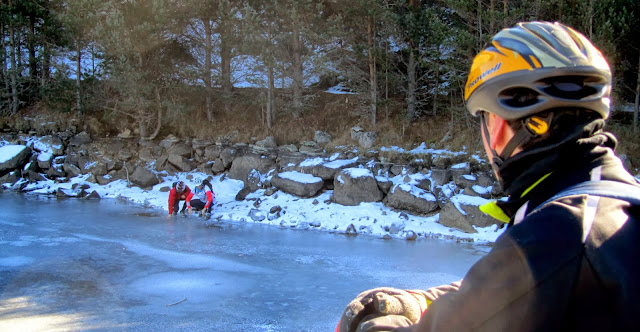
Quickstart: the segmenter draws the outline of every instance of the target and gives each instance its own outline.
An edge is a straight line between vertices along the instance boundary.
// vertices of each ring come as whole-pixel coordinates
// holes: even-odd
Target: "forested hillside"
[[[329,0],[227,0],[207,1],[183,0],[1,0],[0,11],[2,46],[0,53],[0,114],[6,117],[37,110],[76,116],[89,115],[109,121],[122,128],[129,126],[145,138],[172,133],[179,136],[205,136],[241,127],[253,134],[299,130],[300,124],[320,126],[347,126],[358,124],[380,131],[389,130],[402,141],[420,134],[427,140],[439,140],[446,130],[475,127],[463,108],[463,87],[472,57],[494,33],[521,20],[561,21],[585,34],[602,50],[612,67],[614,75],[614,107],[632,109],[640,94],[640,0]],[[616,117],[617,130],[633,139],[632,128],[637,122],[637,113]],[[323,91],[336,86],[351,94],[328,98]]]

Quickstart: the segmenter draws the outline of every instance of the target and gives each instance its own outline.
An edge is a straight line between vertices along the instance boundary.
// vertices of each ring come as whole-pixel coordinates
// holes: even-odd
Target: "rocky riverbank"
[[[411,221],[413,217],[429,218],[444,226],[467,233],[476,233],[480,228],[495,227],[499,222],[481,213],[476,207],[491,198],[500,197],[499,187],[493,179],[487,165],[479,155],[465,151],[457,152],[428,148],[423,144],[409,151],[394,147],[370,150],[370,142],[374,134],[363,133],[357,128],[352,128],[353,146],[326,148],[332,137],[325,133],[317,131],[314,140],[295,145],[278,146],[271,137],[250,144],[240,143],[231,144],[221,140],[181,139],[171,136],[158,141],[145,141],[123,135],[113,138],[93,138],[86,132],[70,135],[59,133],[43,136],[14,133],[5,134],[0,139],[5,149],[11,146],[23,146],[22,150],[0,164],[0,183],[14,190],[29,191],[43,186],[29,185],[49,181],[64,183],[78,178],[89,184],[105,186],[116,181],[124,181],[129,185],[151,190],[169,179],[194,173],[203,174],[223,181],[228,178],[243,181],[234,197],[237,203],[251,197],[251,203],[244,213],[251,221],[276,220],[282,216],[283,206],[273,206],[267,211],[258,210],[259,202],[279,193],[310,200],[316,205],[320,203],[344,206],[358,206],[377,202],[398,215],[388,220],[375,220],[390,236],[411,239],[429,235],[424,232],[412,230]],[[59,196],[83,197],[91,195],[86,186],[77,186],[68,190],[59,189],[54,193]],[[332,231],[354,234],[371,232],[356,220],[342,229],[332,229]],[[158,190],[162,192],[169,191],[169,185],[163,185]],[[307,223],[306,227],[321,227],[316,223]]]

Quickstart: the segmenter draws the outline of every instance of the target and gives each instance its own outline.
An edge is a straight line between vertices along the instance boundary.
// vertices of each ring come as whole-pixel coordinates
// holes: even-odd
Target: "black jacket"
[[[500,205],[505,213],[512,217],[509,228],[497,239],[491,251],[470,269],[457,292],[451,292],[438,298],[425,312],[419,324],[403,331],[454,331],[469,330],[494,331],[640,331],[640,213],[640,208],[620,200],[582,195],[571,196],[547,204],[537,211],[528,215],[534,208],[565,188],[584,181],[603,179],[638,185],[613,152],[615,138],[607,134],[599,134],[547,156],[547,160],[524,157],[509,166],[514,174],[506,185],[511,198]],[[587,235],[583,229],[583,218],[594,217],[593,226]],[[551,173],[531,189],[532,180]],[[518,209],[525,218],[516,223]],[[537,169],[530,167],[536,163],[543,165]],[[529,169],[526,175],[519,168]]]

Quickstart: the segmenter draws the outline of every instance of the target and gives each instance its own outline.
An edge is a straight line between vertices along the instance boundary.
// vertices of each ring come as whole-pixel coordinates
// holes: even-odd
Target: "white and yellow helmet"
[[[465,99],[469,112],[474,116],[483,111],[493,113],[507,120],[522,119],[543,111],[566,108],[591,110],[596,112],[606,119],[609,114],[611,86],[611,69],[601,53],[585,36],[560,23],[540,22],[522,22],[511,28],[504,29],[494,36],[489,45],[474,58],[465,88]]]

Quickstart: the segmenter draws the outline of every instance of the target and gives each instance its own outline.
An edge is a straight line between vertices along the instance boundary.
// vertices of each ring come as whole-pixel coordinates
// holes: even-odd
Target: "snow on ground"
[[[244,201],[235,201],[236,194],[243,188],[243,181],[230,179],[224,174],[212,178],[211,182],[216,196],[215,206],[208,222],[215,222],[219,220],[233,222],[255,222],[248,214],[253,209],[259,209],[256,213],[268,216],[261,223],[291,228],[344,233],[352,225],[358,233],[379,237],[389,234],[390,227],[413,231],[422,236],[455,240],[463,239],[479,243],[494,242],[502,232],[495,226],[476,228],[478,233],[470,234],[446,227],[438,223],[439,215],[425,216],[416,216],[400,211],[394,211],[380,202],[372,203],[362,203],[357,206],[344,206],[331,202],[332,191],[326,191],[313,198],[302,198],[279,191],[270,196],[265,196],[265,190],[259,190],[247,196]],[[118,180],[103,186],[85,181],[90,175],[81,175],[71,179],[65,183],[57,183],[51,180],[28,184],[24,189],[33,194],[54,195],[59,188],[71,192],[75,183],[88,185],[87,193],[95,190],[103,199],[124,199],[151,208],[162,210],[164,215],[168,210],[168,190],[176,180],[183,180],[190,188],[194,188],[196,179],[210,176],[204,173],[192,172],[173,175],[158,173],[161,183],[148,190],[128,186],[126,180]],[[431,174],[411,174],[388,178],[392,183],[402,185],[412,189],[411,184],[416,184]],[[280,176],[295,173],[293,178],[297,180],[314,180],[299,177],[312,175],[295,172],[284,172]],[[276,217],[270,213],[271,207],[281,206],[280,216]],[[1,149],[0,159],[9,158],[12,151]],[[371,172],[364,169],[349,169],[353,176],[360,172]],[[390,235],[397,238],[404,238],[406,234],[402,231]],[[318,160],[310,159],[302,163],[315,164]],[[478,203],[487,202],[479,197]],[[198,219],[195,214],[187,218]],[[11,184],[4,184],[5,188],[10,188]],[[452,190],[445,185],[444,190]],[[336,160],[337,164],[344,162]]]

